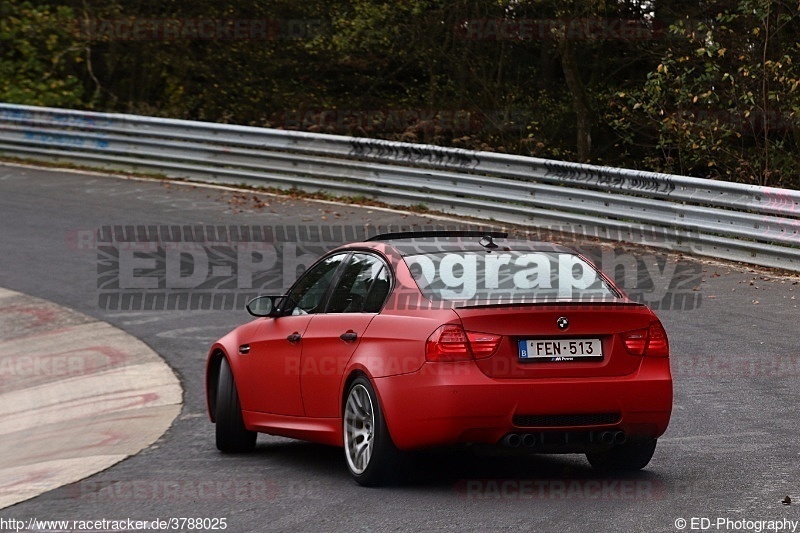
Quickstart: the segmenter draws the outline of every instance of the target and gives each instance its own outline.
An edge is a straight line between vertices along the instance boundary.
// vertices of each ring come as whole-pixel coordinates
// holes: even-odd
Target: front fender
[[[227,334],[212,345],[209,351],[206,363],[206,402],[210,421],[215,422],[217,388],[220,364],[223,358],[227,359],[235,380],[239,371],[238,357],[238,345],[252,341],[256,329],[262,319],[258,319],[238,327]]]

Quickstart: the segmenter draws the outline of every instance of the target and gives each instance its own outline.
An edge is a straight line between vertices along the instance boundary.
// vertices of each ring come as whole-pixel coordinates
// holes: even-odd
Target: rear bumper
[[[638,371],[628,376],[572,379],[496,379],[485,376],[473,362],[453,363],[427,363],[415,373],[380,378],[374,380],[392,438],[400,449],[406,450],[463,443],[496,443],[509,432],[544,431],[579,431],[603,429],[620,430],[632,438],[656,438],[665,432],[671,415],[673,395],[669,359],[644,357]],[[557,415],[619,413],[619,419],[614,423],[576,426],[519,426],[514,424],[514,415]]]

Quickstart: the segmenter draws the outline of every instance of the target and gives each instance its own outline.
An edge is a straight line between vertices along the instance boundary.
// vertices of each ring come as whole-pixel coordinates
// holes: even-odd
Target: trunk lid
[[[495,378],[556,378],[609,377],[630,375],[638,369],[642,356],[632,355],[625,346],[621,333],[647,328],[655,317],[646,306],[632,303],[616,303],[536,304],[525,306],[484,306],[455,308],[466,331],[503,335],[499,345],[492,357],[476,360],[476,364],[488,376]],[[527,348],[528,359],[520,359],[520,342]],[[602,357],[597,357],[596,346],[602,346]],[[563,323],[565,318],[568,323],[567,327],[559,327],[559,321]]]

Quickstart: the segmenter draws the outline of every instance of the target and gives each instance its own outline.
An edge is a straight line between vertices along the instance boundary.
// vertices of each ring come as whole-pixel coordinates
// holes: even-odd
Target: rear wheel
[[[657,442],[656,438],[643,441],[634,441],[619,445],[617,445],[609,450],[601,452],[595,452],[586,454],[588,460],[592,467],[601,471],[635,471],[644,468],[650,461],[654,454]]]
[[[243,453],[253,451],[258,433],[245,429],[237,388],[228,362],[224,357],[220,364],[216,401],[216,445],[219,450],[225,453]]]
[[[343,411],[344,449],[348,468],[355,481],[364,486],[379,486],[399,480],[404,468],[404,456],[395,446],[388,431],[382,411],[373,387],[366,377],[358,377],[350,384]]]

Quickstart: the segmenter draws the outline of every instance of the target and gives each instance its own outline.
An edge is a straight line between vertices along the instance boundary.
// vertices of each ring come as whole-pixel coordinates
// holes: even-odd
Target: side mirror
[[[248,312],[252,315],[258,317],[274,317],[280,314],[279,304],[284,297],[282,296],[258,296],[247,303],[246,307]]]

